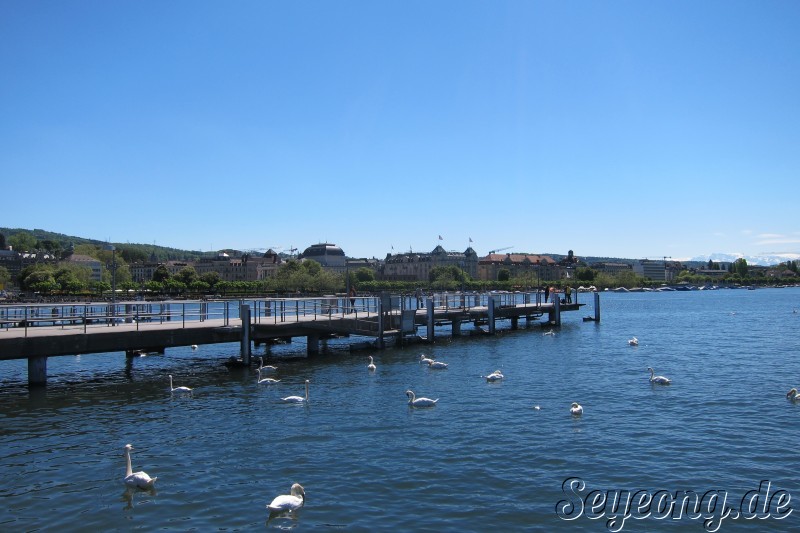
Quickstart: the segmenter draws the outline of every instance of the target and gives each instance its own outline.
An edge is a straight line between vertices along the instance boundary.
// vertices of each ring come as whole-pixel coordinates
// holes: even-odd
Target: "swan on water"
[[[432,360],[428,361],[429,368],[436,369],[446,369],[448,365],[448,364],[443,362]]]
[[[191,347],[192,350],[196,350],[198,349],[198,345],[194,344],[192,344]]]
[[[309,385],[310,381],[305,379],[305,397],[301,396],[290,396],[282,398],[281,397],[282,401],[292,403],[301,403],[308,402],[309,398]]]
[[[262,379],[261,376],[261,369],[260,367],[257,371],[258,375],[257,380],[257,384],[272,384],[280,382],[280,380],[267,377]]]
[[[544,335],[555,336],[555,333],[553,329],[550,329],[550,330],[542,334]]]
[[[376,365],[375,365],[373,360],[373,356],[368,356],[369,358],[370,363],[369,364],[367,367],[369,371],[375,371],[376,369]]]
[[[648,367],[648,371],[650,372],[650,376],[649,380],[651,383],[660,384],[666,385],[671,383],[671,380],[663,376],[656,376],[652,367]]]
[[[800,401],[800,394],[796,388],[793,388],[789,390],[789,391],[786,395],[787,399],[794,401]]]
[[[280,495],[274,498],[271,503],[266,506],[272,512],[290,512],[298,509],[304,505],[305,492],[303,487],[299,483],[294,483],[291,487],[289,495]]]
[[[422,397],[416,398],[415,394],[412,390],[407,390],[406,393],[407,397],[409,398],[408,405],[412,407],[433,407],[438,402],[438,398],[434,400],[429,398]]]
[[[420,363],[425,363],[429,364],[434,361],[432,360],[434,359],[427,358],[425,354],[421,354],[420,357]]]
[[[639,342],[637,338],[635,336],[628,340],[628,344],[632,346],[638,346]]]
[[[192,388],[187,387],[185,386],[173,387],[173,376],[169,375],[171,393],[188,393],[192,392]]]
[[[128,486],[147,490],[153,488],[158,477],[151,478],[148,474],[143,471],[136,472],[132,472],[131,457],[131,451],[134,447],[130,444],[126,444],[123,453],[126,459],[126,474],[124,478],[124,483]]]
[[[504,379],[504,376],[500,370],[495,370],[495,371],[486,376],[485,377],[487,381],[491,382],[498,381]]]
[[[579,404],[577,402],[573,402],[570,409],[570,413],[573,415],[578,416],[583,414],[583,407]]]
[[[278,367],[271,365],[264,365],[263,362],[264,362],[263,357],[259,357],[260,366],[259,366],[258,370],[267,371],[276,371]]]

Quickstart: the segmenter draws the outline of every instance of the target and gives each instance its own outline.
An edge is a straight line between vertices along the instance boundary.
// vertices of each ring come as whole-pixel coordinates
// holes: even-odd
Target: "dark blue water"
[[[280,384],[257,386],[254,371],[228,369],[220,363],[238,352],[238,344],[167,350],[166,355],[135,358],[128,366],[123,353],[49,359],[47,390],[27,393],[25,361],[0,362],[0,529],[4,531],[67,530],[234,530],[273,529],[365,531],[607,530],[611,504],[575,517],[589,491],[689,491],[727,495],[727,505],[739,509],[740,499],[764,480],[793,499],[782,511],[800,505],[799,407],[785,398],[787,390],[800,384],[800,288],[656,293],[602,294],[602,323],[583,322],[580,317],[593,314],[590,297],[585,312],[564,314],[564,326],[553,335],[537,325],[488,337],[437,338],[436,345],[349,353],[342,344],[331,344],[324,354],[311,360],[285,357],[305,353],[302,343],[256,350],[271,357]],[[703,517],[676,519],[652,509],[649,517],[628,518],[624,531],[703,530]],[[293,518],[269,518],[265,505],[296,482],[306,487],[306,506]],[[133,443],[133,467],[158,477],[156,492],[125,492],[122,446]],[[773,518],[723,519],[721,532],[752,527],[782,531],[800,528],[800,510],[779,521]],[[419,395],[440,399],[433,409],[409,409],[404,391],[411,388]],[[305,378],[311,380],[309,405],[285,405],[279,398],[302,393]],[[167,375],[195,390],[189,398],[169,394]],[[417,361],[421,352],[450,364],[448,370],[431,370]],[[670,386],[651,386],[647,366],[674,380]],[[559,501],[572,503],[575,520],[565,521],[555,513]],[[580,478],[586,489],[565,492],[561,486],[567,478]],[[480,377],[501,368],[506,380],[490,384]],[[574,400],[584,405],[583,417],[571,417],[569,407]],[[711,510],[707,494],[705,516],[720,517],[722,504]],[[378,370],[369,374],[367,355],[374,355]],[[639,347],[627,345],[632,336],[639,337]]]

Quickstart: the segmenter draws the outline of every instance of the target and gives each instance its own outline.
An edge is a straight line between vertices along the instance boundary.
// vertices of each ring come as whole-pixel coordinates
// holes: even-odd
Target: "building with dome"
[[[299,256],[300,260],[311,260],[315,261],[321,265],[323,269],[330,271],[344,273],[347,269],[347,261],[345,253],[341,248],[331,243],[319,243],[310,246],[303,251]]]

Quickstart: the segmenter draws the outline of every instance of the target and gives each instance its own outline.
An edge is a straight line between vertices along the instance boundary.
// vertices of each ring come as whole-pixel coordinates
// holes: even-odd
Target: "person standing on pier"
[[[571,294],[572,289],[570,285],[565,286],[565,303],[572,303]]]
[[[349,295],[350,299],[351,307],[351,312],[353,312],[355,308],[356,294],[357,296],[356,290],[354,286],[351,286]]]
[[[549,287],[545,287],[544,290],[544,302],[545,304],[548,302],[548,298],[550,290],[550,288]]]

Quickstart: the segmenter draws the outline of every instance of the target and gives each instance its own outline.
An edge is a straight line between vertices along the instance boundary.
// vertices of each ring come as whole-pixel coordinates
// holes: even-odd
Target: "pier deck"
[[[296,337],[307,337],[309,354],[317,353],[319,340],[333,335],[373,337],[382,348],[386,339],[399,339],[417,333],[417,328],[428,327],[424,338],[432,343],[435,337],[434,328],[448,324],[452,329],[452,335],[460,335],[461,323],[489,324],[490,332],[494,332],[494,321],[510,319],[514,328],[520,318],[537,319],[547,314],[550,323],[560,325],[560,313],[579,310],[585,303],[538,302],[536,293],[508,293],[504,294],[449,294],[428,298],[424,307],[416,308],[416,300],[409,297],[358,297],[354,306],[347,297],[331,297],[216,301],[130,302],[91,304],[68,304],[3,307],[0,317],[0,360],[29,359],[29,376],[38,358],[46,376],[46,357],[124,351],[130,355],[138,351],[162,351],[171,347],[236,342],[242,342],[243,358],[249,358],[249,343]],[[242,316],[249,317],[249,327],[244,330]]]

